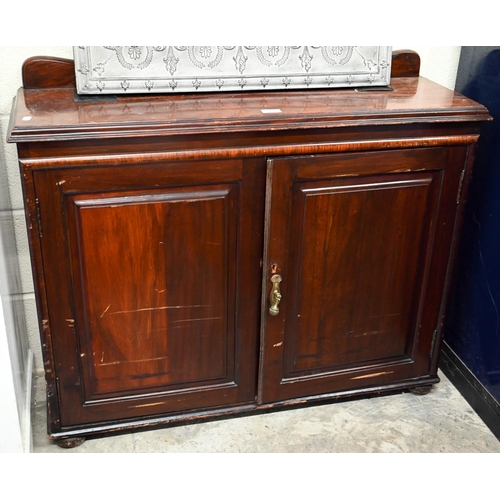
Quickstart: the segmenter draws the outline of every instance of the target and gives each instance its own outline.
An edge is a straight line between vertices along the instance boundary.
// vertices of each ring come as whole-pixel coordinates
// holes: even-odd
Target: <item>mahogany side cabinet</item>
[[[75,92],[72,61],[44,58],[28,59],[23,68],[24,82],[14,101],[8,140],[17,143],[35,283],[47,391],[48,435],[62,446],[75,446],[87,436],[271,409],[296,404],[407,389],[424,393],[436,382],[442,328],[465,198],[482,121],[491,119],[485,107],[418,75],[419,59],[414,52],[394,52],[390,88],[223,93],[78,97]]]

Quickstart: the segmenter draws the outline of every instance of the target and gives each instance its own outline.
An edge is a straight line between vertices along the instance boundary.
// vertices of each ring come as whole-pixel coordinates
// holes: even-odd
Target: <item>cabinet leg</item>
[[[415,387],[408,390],[412,393],[416,395],[424,395],[428,394],[431,390],[432,389],[432,385],[427,385],[425,386]]]
[[[80,445],[84,442],[86,438],[84,437],[75,437],[77,438],[73,438],[59,439],[54,442],[60,447],[63,448],[72,448],[76,447]]]

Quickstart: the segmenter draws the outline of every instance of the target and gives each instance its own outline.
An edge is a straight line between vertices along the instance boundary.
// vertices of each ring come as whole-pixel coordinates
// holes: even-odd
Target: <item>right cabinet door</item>
[[[263,298],[262,343],[259,392],[259,402],[264,403],[322,394],[346,392],[429,377],[436,335],[442,313],[441,308],[457,208],[457,199],[467,152],[465,147],[363,152],[321,156],[291,157],[268,160],[268,175]],[[273,275],[278,275],[279,297],[270,312]]]

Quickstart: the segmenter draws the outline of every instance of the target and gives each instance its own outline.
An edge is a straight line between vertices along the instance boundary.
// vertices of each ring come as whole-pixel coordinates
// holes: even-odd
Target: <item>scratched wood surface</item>
[[[143,169],[136,167],[110,167],[102,169],[60,170],[36,173],[36,181],[43,204],[42,215],[43,226],[42,253],[47,262],[45,276],[55,359],[57,360],[63,425],[159,413],[252,401],[255,395],[260,289],[261,222],[262,210],[254,208],[264,190],[258,183],[263,176],[249,176],[248,171],[260,169],[252,160],[247,166],[241,160],[216,163],[162,164]],[[62,335],[69,330],[75,335]],[[67,245],[59,244],[67,238]]]
[[[438,148],[409,151],[371,152],[309,158],[277,159],[272,162],[272,200],[267,213],[269,256],[264,269],[274,268],[283,278],[281,311],[278,317],[266,316],[261,401],[266,402],[343,389],[361,387],[370,379],[378,382],[423,376],[429,373],[431,345],[439,315],[440,301],[435,299],[434,290],[443,288],[452,233],[446,230],[446,220],[456,209],[456,200],[439,194],[457,190],[467,150],[462,147],[458,158],[455,149]],[[441,261],[432,261],[437,254]]]

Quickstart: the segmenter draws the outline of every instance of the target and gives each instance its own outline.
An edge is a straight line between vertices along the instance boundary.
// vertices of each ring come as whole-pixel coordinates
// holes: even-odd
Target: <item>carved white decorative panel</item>
[[[355,46],[76,46],[74,53],[77,90],[79,94],[116,94],[121,93],[242,91],[280,89],[359,87],[364,86],[388,86],[390,79],[392,47]]]

